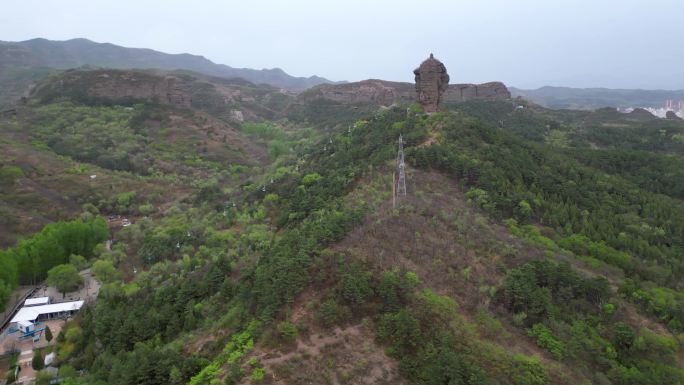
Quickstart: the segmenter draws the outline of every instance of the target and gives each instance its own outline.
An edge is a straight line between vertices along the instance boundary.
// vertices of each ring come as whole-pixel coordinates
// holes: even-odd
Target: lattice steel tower
[[[398,173],[396,188],[396,196],[406,196],[405,166],[404,158],[403,145],[403,140],[401,134],[398,143],[397,168],[397,175]]]

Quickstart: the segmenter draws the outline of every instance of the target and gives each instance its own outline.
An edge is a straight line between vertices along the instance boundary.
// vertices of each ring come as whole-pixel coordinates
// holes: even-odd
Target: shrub
[[[484,190],[479,188],[471,188],[465,195],[469,202],[473,203],[480,207],[485,209],[494,207],[490,202],[488,193]]]
[[[37,371],[42,370],[44,367],[44,359],[40,350],[35,350],[34,353],[32,360],[32,368]]]
[[[342,273],[340,282],[341,292],[342,296],[347,303],[358,306],[362,305],[373,296],[373,290],[371,285],[372,273],[363,269],[362,265],[356,263],[346,264],[346,263],[341,266]]]
[[[305,175],[302,179],[302,183],[305,185],[311,185],[321,180],[323,176],[315,172]]]
[[[546,385],[550,384],[549,378],[540,361],[537,357],[528,357],[519,354],[514,357],[513,368],[513,382],[517,385]]]
[[[250,377],[251,380],[254,381],[260,381],[264,379],[265,375],[265,369],[263,368],[254,368]]]
[[[521,201],[520,201],[518,205],[518,209],[519,213],[522,218],[528,218],[531,216],[532,212],[532,207],[527,201],[523,200]]]
[[[298,331],[296,326],[292,323],[288,321],[283,321],[277,325],[278,334],[282,341],[290,343],[295,341],[298,335]]]
[[[322,304],[319,309],[319,318],[322,324],[328,327],[333,325],[337,322],[338,312],[337,305],[334,301],[330,300]]]
[[[86,259],[82,256],[74,254],[71,254],[69,258],[69,263],[75,267],[79,271],[84,269],[88,266],[87,265]]]
[[[551,331],[545,326],[537,322],[529,331],[530,336],[536,337],[536,341],[539,346],[549,351],[556,359],[561,360],[566,356],[566,349],[563,343],[554,337]]]
[[[152,204],[148,203],[144,204],[142,204],[138,206],[138,211],[143,215],[148,215],[152,214],[155,210],[154,206]]]
[[[24,176],[22,169],[16,166],[4,166],[0,168],[0,185],[4,184],[7,185],[13,185],[16,180]]]

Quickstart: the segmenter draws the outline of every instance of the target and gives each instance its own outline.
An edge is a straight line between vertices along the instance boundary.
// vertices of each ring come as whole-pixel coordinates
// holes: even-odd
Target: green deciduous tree
[[[92,270],[96,277],[100,279],[104,283],[110,282],[119,278],[120,272],[114,267],[113,263],[109,260],[98,260],[93,263]]]
[[[74,266],[75,266],[78,271],[82,270],[86,268],[87,264],[86,259],[82,256],[74,254],[72,254],[69,258],[69,263]]]
[[[48,276],[47,280],[48,284],[57,288],[62,293],[64,298],[66,292],[74,290],[78,288],[82,284],[83,280],[74,266],[69,264],[65,264],[63,265],[59,265],[54,267],[48,271]]]

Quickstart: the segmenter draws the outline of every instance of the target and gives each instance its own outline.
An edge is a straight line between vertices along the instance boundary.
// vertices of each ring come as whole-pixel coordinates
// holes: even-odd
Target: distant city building
[[[679,118],[684,118],[684,101],[666,100],[664,108],[660,112],[660,108],[657,115],[658,116],[667,117],[667,112],[671,111],[675,113]]]
[[[649,112],[654,115],[660,118],[668,118],[668,112],[670,112],[670,117],[673,112],[678,118],[684,118],[684,101],[665,100],[663,107],[641,107]],[[636,108],[641,108],[639,107],[631,107],[627,108],[622,108],[618,110],[624,113],[628,113],[632,112]]]

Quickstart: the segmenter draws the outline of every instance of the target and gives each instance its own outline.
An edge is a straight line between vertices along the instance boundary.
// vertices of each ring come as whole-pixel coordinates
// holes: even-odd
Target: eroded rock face
[[[417,100],[415,86],[409,83],[385,81],[381,80],[371,79],[358,82],[330,85],[322,85],[314,87],[300,94],[297,98],[303,102],[310,102],[314,100],[323,100],[343,104],[358,104],[369,103],[379,106],[389,106],[393,104],[412,103]],[[462,102],[470,100],[507,100],[511,98],[511,94],[505,85],[500,82],[490,82],[482,84],[451,84],[441,96],[441,102]]]
[[[82,102],[111,102],[126,104],[148,101],[155,101],[162,104],[207,111],[223,119],[237,122],[248,121],[259,121],[263,119],[272,119],[294,99],[293,95],[267,85],[255,85],[241,79],[225,79],[179,73],[170,73],[142,70],[90,69],[80,69],[67,71],[47,78],[34,88],[30,96],[32,99],[46,102],[62,98],[68,98]]]
[[[492,82],[481,84],[455,84],[449,85],[449,76],[444,65],[432,55],[414,71],[415,79],[415,84],[371,79],[358,82],[339,84],[327,84],[314,87],[299,94],[296,100],[300,103],[319,101],[331,102],[337,104],[360,105],[380,107],[385,107],[395,104],[419,102],[427,113],[438,111],[440,102],[462,102],[475,99],[484,100],[507,100],[511,99],[511,94],[505,85],[500,82]]]
[[[482,84],[458,84],[450,85],[445,93],[442,97],[442,100],[447,101],[459,102],[478,99],[479,100],[506,100],[511,98],[511,94],[505,85],[500,82],[489,82]]]
[[[162,103],[180,106],[190,106],[192,101],[189,82],[177,76],[162,76],[153,74],[149,72],[117,70],[72,70],[65,72],[58,78],[53,81],[44,82],[34,90],[34,96],[61,94],[73,96],[118,100],[134,100],[157,99]]]
[[[415,88],[418,101],[423,107],[424,111],[429,113],[438,111],[442,95],[446,91],[449,86],[449,76],[445,67],[440,61],[434,58],[433,54],[430,54],[430,57],[421,63],[419,67],[413,71],[415,76]]]
[[[414,98],[413,92],[409,83],[392,82],[374,79],[370,79],[357,82],[333,85],[329,84],[317,86],[300,94],[299,99],[306,101],[321,99],[343,104],[357,104],[370,103],[382,106],[388,106],[398,102],[412,102]]]

